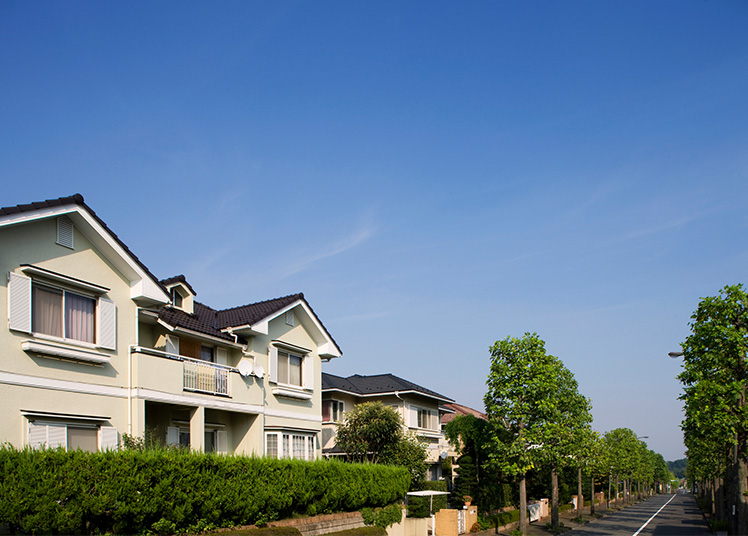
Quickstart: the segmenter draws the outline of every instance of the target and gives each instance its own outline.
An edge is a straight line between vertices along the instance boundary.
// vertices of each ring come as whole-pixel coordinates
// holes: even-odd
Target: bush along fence
[[[385,506],[402,499],[410,485],[410,476],[405,468],[370,464],[349,464],[332,461],[304,461],[191,453],[178,450],[129,451],[92,453],[57,450],[19,450],[5,446],[0,449],[0,524],[7,523],[14,530],[30,533],[92,534],[101,533],[126,534],[194,532],[210,528],[258,524],[295,515],[311,515]]]

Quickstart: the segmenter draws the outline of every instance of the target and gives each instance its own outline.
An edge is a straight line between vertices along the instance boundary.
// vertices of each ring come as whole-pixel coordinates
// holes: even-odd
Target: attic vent
[[[294,326],[294,315],[293,311],[287,311],[285,315],[285,323],[290,326]]]
[[[74,225],[71,219],[66,216],[61,216],[57,218],[57,244],[73,249],[74,249]]]

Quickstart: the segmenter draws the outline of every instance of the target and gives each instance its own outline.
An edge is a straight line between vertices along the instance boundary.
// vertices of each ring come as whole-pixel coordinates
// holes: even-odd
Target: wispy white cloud
[[[321,246],[317,251],[304,257],[296,259],[291,264],[285,264],[283,269],[276,273],[276,279],[281,280],[301,272],[309,268],[320,261],[340,255],[362,244],[370,239],[376,232],[376,226],[370,223],[366,223],[344,236],[329,244]]]

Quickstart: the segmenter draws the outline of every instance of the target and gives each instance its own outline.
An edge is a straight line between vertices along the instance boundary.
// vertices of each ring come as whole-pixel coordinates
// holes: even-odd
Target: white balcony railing
[[[183,363],[183,384],[184,390],[219,395],[229,396],[229,368],[218,366],[208,362],[182,357]]]

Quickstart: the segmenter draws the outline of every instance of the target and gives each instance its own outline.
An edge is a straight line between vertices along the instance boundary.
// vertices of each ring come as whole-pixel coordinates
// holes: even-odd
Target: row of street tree
[[[704,500],[709,503],[714,517],[729,526],[730,534],[748,534],[748,407],[746,403],[746,380],[748,376],[748,295],[741,285],[725,286],[719,296],[702,299],[691,319],[691,334],[683,344],[683,370],[679,377],[684,386],[685,416],[682,426],[687,452],[687,474]]]
[[[572,480],[576,486],[578,517],[583,506],[585,492],[591,499],[597,489],[630,502],[632,496],[659,491],[673,479],[662,456],[648,449],[632,430],[621,427],[601,435],[592,430],[591,402],[579,393],[577,381],[560,359],[547,353],[544,342],[535,334],[526,333],[522,338],[509,337],[491,346],[491,365],[484,400],[488,421],[469,415],[457,417],[446,426],[446,437],[460,452],[453,491],[455,496],[474,498],[484,511],[515,503],[522,513],[527,510],[528,480],[530,484],[530,496],[537,498],[551,496],[551,521],[554,531],[559,529],[560,478],[566,492]],[[416,437],[403,432],[402,420],[396,411],[380,402],[357,404],[337,429],[336,445],[353,461],[406,465],[411,472],[413,487],[418,488],[425,474],[425,450]],[[520,531],[526,534],[527,518],[520,515]]]
[[[619,495],[619,482],[627,501],[634,494],[649,493],[657,483],[666,484],[672,477],[662,456],[647,449],[646,445],[629,429],[616,429],[601,436],[592,430],[591,402],[579,393],[577,381],[560,359],[547,353],[544,342],[535,334],[526,333],[522,338],[509,337],[495,343],[491,349],[491,366],[484,399],[488,422],[468,415],[456,418],[447,426],[446,435],[461,451],[455,484],[456,493],[474,497],[486,508],[501,506],[497,501],[507,503],[507,492],[514,496],[513,485],[517,488],[518,505],[521,512],[526,511],[528,475],[536,484],[539,475],[548,475],[551,500],[551,522],[554,530],[559,530],[559,473],[575,473],[579,510],[583,505],[583,488],[594,496],[596,482],[607,484],[608,498],[612,492]],[[521,515],[519,530],[525,533],[527,520]]]

